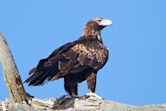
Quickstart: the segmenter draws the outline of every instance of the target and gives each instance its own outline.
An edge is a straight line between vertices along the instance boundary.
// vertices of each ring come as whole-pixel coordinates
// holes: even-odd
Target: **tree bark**
[[[6,41],[1,32],[0,35],[0,62],[1,62],[4,75],[4,79],[6,83],[7,87],[9,91],[10,99],[12,103],[19,103],[24,101],[28,102],[28,101],[30,98],[27,93],[26,93],[23,85],[22,82],[20,75],[19,75],[17,67],[14,61],[13,57]]]

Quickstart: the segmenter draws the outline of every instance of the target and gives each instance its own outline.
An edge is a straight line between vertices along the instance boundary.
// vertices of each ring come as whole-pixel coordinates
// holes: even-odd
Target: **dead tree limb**
[[[13,57],[6,41],[1,32],[0,35],[0,62],[1,62],[4,75],[4,79],[6,83],[7,87],[9,91],[10,99],[12,103],[16,103],[20,102],[18,103],[25,101],[27,102],[30,98],[25,91],[24,86],[23,86],[21,78],[18,72],[17,66],[15,64]]]

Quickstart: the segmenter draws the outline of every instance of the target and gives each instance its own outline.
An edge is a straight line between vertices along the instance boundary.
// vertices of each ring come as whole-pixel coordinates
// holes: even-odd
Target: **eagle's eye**
[[[103,20],[99,19],[95,21],[97,22],[95,23],[98,23],[99,26],[100,22],[103,22],[101,21]]]

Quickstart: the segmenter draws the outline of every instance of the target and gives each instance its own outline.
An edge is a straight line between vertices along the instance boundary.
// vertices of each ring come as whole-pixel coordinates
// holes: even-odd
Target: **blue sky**
[[[52,51],[65,43],[78,39],[82,33],[83,25],[90,19],[97,17],[104,17],[113,21],[113,26],[106,28],[101,32],[104,44],[109,48],[110,53],[108,62],[103,69],[98,72],[97,85],[96,93],[104,98],[128,104],[139,105],[152,104],[159,103],[157,104],[166,103],[166,86],[165,88],[166,80],[166,32],[165,28],[166,24],[166,19],[165,8],[166,1],[162,0],[90,0],[84,0],[80,1],[76,0],[61,0],[57,1],[53,0],[26,0],[28,1],[18,0],[13,1],[5,0],[0,0],[0,32],[3,32],[9,44],[19,70],[19,73],[24,81],[28,76],[28,71],[38,63],[39,59],[47,57]],[[44,98],[59,97],[66,94],[63,87],[63,79],[54,82],[50,82],[42,87],[30,87],[24,84],[27,92],[39,98]],[[8,92],[3,80],[2,71],[0,67],[0,72],[1,76],[0,81],[0,99],[4,99],[8,97]],[[86,82],[79,85],[79,95],[83,95],[84,93],[88,92]]]

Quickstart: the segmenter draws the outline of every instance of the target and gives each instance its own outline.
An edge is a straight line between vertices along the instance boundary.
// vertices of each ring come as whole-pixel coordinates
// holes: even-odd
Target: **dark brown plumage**
[[[78,95],[77,92],[77,84],[85,80],[87,80],[88,86],[88,90],[89,88],[90,92],[95,92],[96,82],[96,78],[98,70],[102,68],[105,64],[107,62],[108,56],[108,51],[106,47],[104,46],[100,35],[100,31],[105,27],[112,24],[111,20],[107,20],[102,18],[96,18],[91,20],[85,25],[84,29],[83,34],[80,39],[77,40],[73,42],[68,43],[60,47],[53,52],[49,57],[45,59],[41,59],[38,64],[37,67],[33,68],[29,73],[32,75],[24,82],[27,82],[28,84],[33,86],[42,85],[47,81],[61,79],[59,78],[64,78],[64,86],[65,90],[69,93],[70,96],[74,97]]]

